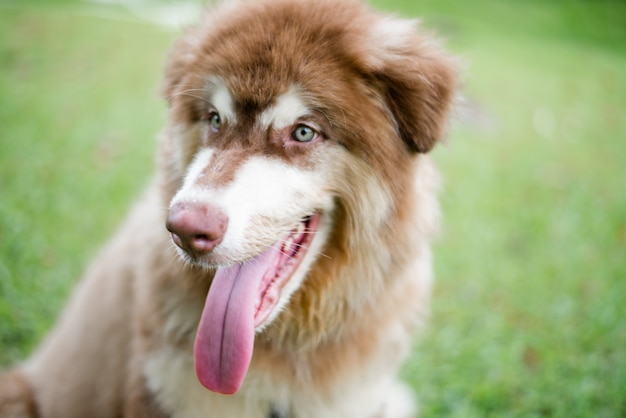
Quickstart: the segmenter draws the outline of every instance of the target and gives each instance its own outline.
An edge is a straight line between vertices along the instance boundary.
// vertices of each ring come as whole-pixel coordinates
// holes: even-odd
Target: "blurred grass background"
[[[465,102],[458,110],[447,142],[433,152],[446,178],[443,196],[444,228],[436,249],[437,280],[431,321],[403,374],[419,395],[423,417],[626,417],[626,54],[626,3],[617,1],[409,0],[376,0],[376,7],[404,16],[420,16],[464,62]],[[147,181],[152,169],[156,136],[163,125],[165,107],[158,94],[164,59],[177,31],[172,29],[172,20],[189,17],[190,5],[150,1],[0,1],[0,368],[25,358],[53,322],[84,267],[125,214],[126,208]]]

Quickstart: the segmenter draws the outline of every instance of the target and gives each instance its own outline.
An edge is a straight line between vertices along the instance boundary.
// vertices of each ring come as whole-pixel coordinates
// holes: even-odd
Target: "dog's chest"
[[[275,387],[271,390],[256,390],[249,388],[237,394],[228,396],[213,393],[201,386],[196,377],[193,364],[193,358],[182,351],[172,347],[163,347],[150,355],[145,365],[144,371],[150,389],[163,409],[169,413],[172,418],[200,418],[223,417],[258,418],[290,418],[290,415],[279,406],[282,402],[278,399],[272,400],[282,391]]]
[[[162,409],[172,418],[211,418],[216,417],[259,418],[341,418],[398,417],[407,418],[413,416],[413,403],[411,394],[403,385],[383,377],[369,382],[352,379],[331,391],[333,395],[318,393],[319,388],[309,387],[306,392],[294,391],[293,384],[268,380],[266,376],[260,376],[251,371],[251,376],[239,392],[234,395],[222,395],[211,392],[201,386],[195,375],[192,357],[177,348],[164,347],[150,355],[145,365],[144,372],[150,389]]]

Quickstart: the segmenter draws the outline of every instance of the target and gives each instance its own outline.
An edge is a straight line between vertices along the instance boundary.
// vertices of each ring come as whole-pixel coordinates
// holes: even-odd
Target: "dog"
[[[354,0],[261,0],[228,2],[212,7],[199,25],[191,28],[175,44],[166,67],[163,94],[169,105],[167,125],[159,141],[157,173],[120,228],[89,268],[55,327],[29,360],[0,377],[0,416],[55,418],[173,417],[300,418],[395,418],[415,416],[417,409],[411,391],[397,376],[411,348],[413,336],[427,318],[432,278],[431,243],[437,228],[439,175],[428,153],[445,134],[457,84],[456,62],[416,22],[382,15]]]

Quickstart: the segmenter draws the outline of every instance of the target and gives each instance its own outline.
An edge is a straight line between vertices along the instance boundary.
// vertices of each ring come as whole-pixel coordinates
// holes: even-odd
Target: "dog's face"
[[[396,216],[410,185],[412,161],[417,153],[429,151],[442,133],[445,115],[451,101],[453,72],[449,62],[426,39],[416,34],[413,23],[381,18],[354,2],[281,0],[224,5],[209,16],[206,24],[188,33],[175,47],[168,69],[165,90],[170,106],[169,126],[162,145],[166,197],[169,202],[167,225],[181,257],[193,264],[217,269],[196,338],[196,369],[201,382],[210,389],[229,394],[239,389],[251,355],[254,333],[273,320],[302,285],[320,258],[332,257],[332,246],[357,247],[359,237],[375,237],[392,216]]]

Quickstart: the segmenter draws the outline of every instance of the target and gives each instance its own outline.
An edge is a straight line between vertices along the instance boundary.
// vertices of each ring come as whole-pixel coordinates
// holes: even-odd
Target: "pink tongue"
[[[201,384],[211,391],[226,394],[233,394],[238,391],[247,372],[252,355],[254,340],[254,326],[255,306],[261,281],[272,264],[273,259],[278,253],[275,248],[271,248],[244,264],[219,268],[210,288],[197,332],[194,349],[196,374]]]

